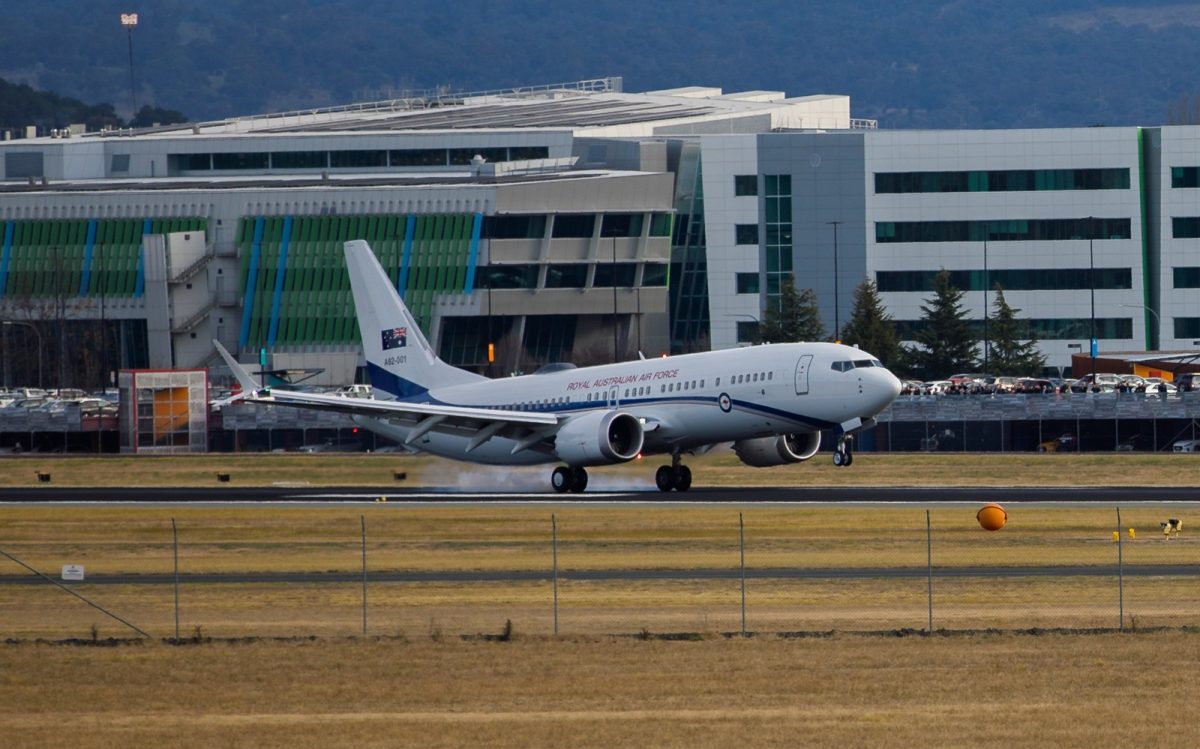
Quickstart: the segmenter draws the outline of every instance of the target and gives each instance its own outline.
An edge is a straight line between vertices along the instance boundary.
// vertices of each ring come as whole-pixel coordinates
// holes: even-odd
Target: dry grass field
[[[371,747],[967,747],[1195,746],[1200,740],[1200,725],[1194,717],[1194,686],[1200,678],[1200,634],[1173,632],[1149,634],[991,634],[952,636],[707,639],[685,642],[606,637],[516,638],[512,641],[344,640],[90,647],[25,643],[0,647],[0,723],[5,747]]]
[[[1124,584],[1125,633],[1117,633],[1119,593],[1114,575],[934,576],[934,635],[928,637],[925,508],[917,506],[613,506],[573,504],[420,507],[389,503],[340,507],[78,507],[0,506],[0,549],[56,576],[61,564],[85,564],[89,576],[172,573],[172,519],[179,531],[181,633],[188,643],[174,646],[174,586],[80,584],[75,589],[151,633],[149,641],[50,585],[0,584],[0,747],[256,746],[455,747],[998,746],[1197,745],[1200,732],[1190,701],[1200,673],[1200,587],[1193,578],[1130,576]],[[974,506],[930,506],[934,570],[969,566],[993,569],[1071,565],[1115,569],[1114,507],[1022,505],[1020,485],[1189,485],[1195,482],[1190,456],[983,456],[862,456],[850,472],[814,464],[767,475],[813,483],[1014,485],[1007,527],[993,534],[978,528]],[[290,483],[393,486],[392,470],[408,470],[410,483],[444,484],[456,464],[391,456],[208,456],[181,460],[33,458],[0,461],[0,485],[21,486],[25,471],[52,470],[55,485],[208,485],[217,470],[231,471],[235,485]],[[1191,507],[1138,503],[1121,508],[1125,564],[1197,564]],[[529,581],[371,582],[368,636],[362,638],[361,529],[365,521],[370,574],[537,571],[545,576]],[[342,583],[195,583],[188,574],[337,572]],[[583,580],[572,572],[724,569],[725,579]],[[758,577],[755,570],[897,568],[914,574],[899,578]],[[698,483],[753,486],[755,473],[732,466],[724,455],[695,462]],[[747,639],[741,632],[738,514],[745,520]],[[559,631],[555,637],[550,516],[557,524]],[[593,473],[600,483],[640,480],[642,465]],[[1184,537],[1164,542],[1157,524],[1170,515],[1186,519]],[[26,573],[0,557],[0,576]]]
[[[164,457],[108,455],[104,456],[63,456],[32,454],[0,457],[0,487],[37,487],[39,472],[51,473],[53,486],[210,486],[214,489],[279,484],[326,486],[425,486],[483,492],[502,485],[506,491],[548,492],[550,467],[484,467],[422,456],[339,453],[335,454],[216,454]],[[688,458],[697,488],[709,486],[1003,486],[1194,486],[1200,457],[1189,455],[1126,453],[1093,454],[859,453],[852,469],[835,469],[826,453],[802,464],[765,469],[746,468],[729,450],[715,450],[706,456]],[[661,461],[654,457],[621,465],[589,469],[591,489],[653,489],[653,473]],[[396,471],[406,472],[407,480],[398,484],[392,475]],[[230,484],[217,483],[217,473],[229,473]]]

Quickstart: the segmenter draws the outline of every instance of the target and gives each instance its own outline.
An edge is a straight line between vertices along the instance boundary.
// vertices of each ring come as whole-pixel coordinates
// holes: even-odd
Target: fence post
[[[367,556],[365,522],[365,516],[360,514],[361,534],[362,576],[362,586],[363,592],[362,601],[362,631],[364,638],[368,633],[368,588],[367,565]]]
[[[739,512],[739,536],[740,558],[741,588],[741,633],[744,638],[747,634],[746,621],[746,586],[745,563],[744,526],[743,513]]]
[[[557,636],[559,632],[558,601],[558,577],[557,554],[557,541],[556,516],[552,513],[552,559],[553,571],[552,575],[553,585],[553,632]]]
[[[1123,545],[1121,529],[1122,524],[1119,505],[1116,510],[1118,549],[1118,577],[1119,599],[1119,630],[1123,631],[1124,616],[1123,595]]]
[[[175,628],[175,640],[178,644],[180,637],[180,620],[179,611],[180,589],[179,564],[178,551],[178,537],[175,517],[171,519],[173,535],[174,563],[174,606]]]
[[[932,563],[931,524],[930,510],[926,509],[927,531],[927,590],[928,612],[928,631],[931,635],[933,631],[933,613],[932,594],[933,586]]]

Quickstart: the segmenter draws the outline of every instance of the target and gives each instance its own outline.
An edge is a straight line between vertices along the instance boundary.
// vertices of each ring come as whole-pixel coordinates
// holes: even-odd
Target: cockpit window
[[[857,360],[853,362],[853,363],[856,368],[868,368],[874,366],[873,360]]]
[[[848,361],[836,361],[832,363],[831,368],[835,371],[843,372],[847,371],[853,367],[852,362]]]

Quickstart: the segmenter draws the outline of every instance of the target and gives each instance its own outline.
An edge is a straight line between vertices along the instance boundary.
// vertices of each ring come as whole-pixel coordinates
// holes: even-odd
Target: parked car
[[[1200,440],[1181,440],[1173,443],[1172,446],[1172,452],[1177,453],[1191,453],[1200,452]]]
[[[1093,383],[1093,377],[1091,374],[1085,375],[1077,380],[1071,387],[1072,392],[1115,392],[1117,388],[1121,383],[1121,379],[1118,375],[1110,373],[1096,373]]]
[[[1173,382],[1179,391],[1185,392],[1189,392],[1200,389],[1200,373],[1183,373],[1175,376]]]
[[[1032,378],[1026,378],[1018,379],[1014,387],[1014,392],[1025,394],[1034,394],[1053,393],[1057,392],[1057,386],[1048,379]]]
[[[1160,378],[1156,377],[1149,378],[1144,378],[1144,385],[1141,391],[1150,394],[1173,394],[1178,391],[1175,385]]]
[[[1076,451],[1078,446],[1075,435],[1071,433],[1063,433],[1059,437],[1041,442],[1037,448],[1039,453]]]

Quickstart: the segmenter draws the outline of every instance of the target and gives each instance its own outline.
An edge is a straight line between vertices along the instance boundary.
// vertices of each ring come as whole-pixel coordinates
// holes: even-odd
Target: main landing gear
[[[853,461],[853,455],[852,442],[849,437],[844,436],[838,440],[839,441],[833,455],[833,462],[836,467],[849,467]]]
[[[585,491],[588,481],[588,475],[586,470],[581,467],[559,466],[552,473],[551,482],[553,489],[559,493],[569,492],[578,493]]]
[[[692,473],[686,465],[681,465],[679,453],[673,453],[671,466],[664,465],[658,468],[655,478],[658,489],[663,492],[668,492],[673,489],[680,492],[685,492],[690,488],[692,481]]]

